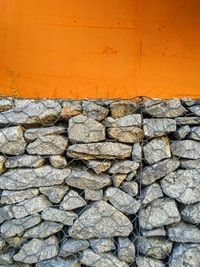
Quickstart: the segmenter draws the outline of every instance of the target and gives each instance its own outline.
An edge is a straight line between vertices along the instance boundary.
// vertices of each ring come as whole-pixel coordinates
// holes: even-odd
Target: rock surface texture
[[[4,97],[0,99],[0,267],[157,267],[200,267],[200,261],[200,99],[154,99],[144,100],[140,98],[136,100],[110,99],[73,100],[17,99]]]

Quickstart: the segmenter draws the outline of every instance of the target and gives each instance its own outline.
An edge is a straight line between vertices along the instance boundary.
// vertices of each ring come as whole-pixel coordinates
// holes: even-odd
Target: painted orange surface
[[[159,97],[164,98],[190,96],[200,98],[200,0],[62,0],[0,0],[0,94],[24,97],[93,98],[115,98],[119,97],[128,98],[139,96]]]

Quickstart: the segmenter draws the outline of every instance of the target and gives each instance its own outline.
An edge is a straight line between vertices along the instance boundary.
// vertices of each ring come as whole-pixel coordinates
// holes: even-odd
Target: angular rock
[[[188,109],[194,114],[198,116],[200,116],[200,105],[195,105],[189,108]]]
[[[27,216],[33,214],[40,212],[51,205],[52,204],[45,196],[41,195],[37,196],[27,200],[25,200],[17,204],[12,206],[12,211],[15,218],[22,218]]]
[[[12,108],[13,106],[12,100],[8,99],[2,99],[4,98],[0,99],[0,112],[6,111]]]
[[[199,125],[200,121],[200,118],[198,117],[193,116],[189,117],[190,116],[186,117],[181,117],[175,118],[175,119],[177,123],[177,125]]]
[[[119,187],[124,180],[126,179],[127,175],[125,174],[114,174],[116,175],[112,175],[112,180],[114,188],[115,187]]]
[[[37,262],[53,258],[57,255],[59,250],[58,245],[58,241],[56,237],[52,236],[48,238],[43,240],[34,238],[23,245],[18,253],[13,256],[14,260],[23,262],[28,263],[37,263]]]
[[[90,244],[89,243],[87,240],[82,240],[70,239],[66,239],[68,240],[63,240],[60,245],[60,251],[59,255],[62,257],[67,257],[76,253],[80,251],[84,250],[88,248]]]
[[[96,174],[100,174],[108,169],[109,169],[110,165],[111,167],[111,162],[110,162],[106,160],[103,161],[99,160],[90,160],[88,161],[87,162],[87,166],[95,171]]]
[[[85,171],[80,168],[73,168],[71,174],[66,178],[65,182],[69,185],[76,188],[83,189],[99,190],[100,189],[111,184],[111,180],[108,174],[102,174],[98,175],[89,170],[90,171]]]
[[[60,257],[56,257],[52,259],[39,262],[34,266],[39,267],[81,267],[80,262],[76,259],[73,257],[69,258],[71,257],[64,258]]]
[[[135,247],[134,243],[129,240],[131,239],[125,238],[120,237],[119,239],[118,237],[118,256],[119,260],[124,261],[129,263],[134,262],[135,256]]]
[[[61,108],[60,104],[54,100],[32,100],[28,102],[30,103],[25,102],[19,105],[12,109],[0,113],[0,125],[5,126],[9,124],[10,125],[18,125],[18,124],[22,125],[26,127],[44,125],[48,125],[53,124],[59,119]]]
[[[0,252],[1,252],[5,249],[6,243],[5,239],[0,236]]]
[[[62,230],[63,226],[63,224],[50,221],[44,221],[39,224],[27,230],[26,231],[23,236],[23,237],[28,238],[46,238],[53,235],[54,234]]]
[[[165,259],[166,257],[170,255],[172,248],[173,242],[170,241],[163,237],[139,237],[137,241],[137,247],[140,253],[146,256],[148,256],[157,259]]]
[[[82,112],[82,101],[80,100],[67,100],[63,99],[65,100],[61,101],[62,105],[62,107],[66,107],[70,109],[76,110],[77,111]]]
[[[180,141],[177,141],[171,144],[171,150],[173,155],[181,158],[192,159],[200,159],[200,142],[192,140],[184,140]]]
[[[187,205],[181,212],[181,216],[183,220],[189,223],[195,224],[199,224],[200,222],[200,202],[197,203],[192,205]]]
[[[168,196],[175,199],[184,204],[192,204],[198,202],[200,198],[200,185],[199,176],[200,172],[196,169],[193,169],[189,170],[179,170],[171,173],[161,180],[161,186],[164,193]]]
[[[6,170],[5,165],[6,157],[0,155],[0,174],[4,172]]]
[[[95,190],[85,189],[84,191],[85,195],[85,199],[88,200],[97,201],[102,199],[103,197],[103,190]]]
[[[40,187],[48,185],[49,186],[62,184],[63,183],[65,178],[70,175],[70,170],[66,168],[61,170],[59,169],[55,169],[50,166],[41,166],[43,167],[33,169],[29,168],[17,169],[9,170],[1,175],[0,178],[0,189],[14,190],[18,189],[19,190],[25,189],[33,187]]]
[[[131,127],[116,127],[108,128],[108,137],[115,140],[116,141],[124,143],[136,143],[140,142],[143,138],[143,132],[139,127],[133,126]]]
[[[136,258],[136,261],[137,267],[165,267],[165,265],[162,261],[154,259],[153,259],[150,257],[144,257],[140,256]]]
[[[165,176],[171,172],[177,169],[180,165],[180,161],[176,159],[166,159],[164,160],[156,163],[150,166],[144,167],[140,173],[139,176],[140,181],[142,185],[149,185],[153,183],[157,180],[164,177]]]
[[[200,159],[194,160],[188,160],[182,159],[181,162],[181,168],[186,169],[199,169],[200,167]]]
[[[198,127],[193,127],[192,126],[191,131],[189,135],[188,138],[191,139],[195,140],[200,141],[200,126],[196,126]]]
[[[143,127],[144,135],[147,137],[151,138],[155,137],[159,137],[176,131],[176,121],[173,119],[169,119],[163,118],[165,119],[144,119],[143,122]]]
[[[82,103],[83,111],[83,115],[84,115],[90,118],[98,121],[102,121],[108,114],[109,113],[109,109],[107,108],[94,103],[86,101],[83,101]]]
[[[1,233],[7,238],[16,236],[22,236],[24,231],[40,223],[41,220],[39,215],[37,214],[34,215],[25,217],[26,218],[15,219],[9,220],[4,222],[1,226]]]
[[[181,101],[182,102],[184,106],[189,107],[194,105],[199,102],[198,99],[195,99],[187,97],[186,98],[182,98]]]
[[[186,137],[190,132],[190,127],[187,125],[185,125],[181,127],[174,133],[173,132],[173,136],[178,140],[180,140]]]
[[[113,206],[124,213],[129,214],[135,214],[138,210],[140,207],[140,202],[136,200],[132,197],[124,192],[117,188],[111,187],[109,187],[105,192],[105,197],[108,198],[108,199]]]
[[[141,115],[139,114],[129,114],[131,115],[127,115],[120,118],[114,119],[111,117],[107,117],[104,122],[106,127],[110,128],[114,127],[118,127],[118,128],[122,127],[126,127],[135,126],[141,127],[142,121]]]
[[[80,259],[80,261],[83,265],[97,267],[114,267],[112,266],[119,267],[128,267],[128,264],[122,261],[121,261],[115,256],[110,253],[97,254],[90,249],[89,249],[82,251],[82,256]]]
[[[56,155],[64,153],[68,145],[68,141],[65,137],[57,135],[52,135],[50,136],[43,136],[37,139],[33,142],[28,145],[27,147],[27,151],[29,154],[44,155]]]
[[[142,204],[145,205],[149,204],[151,202],[156,199],[163,197],[163,193],[161,188],[159,184],[158,183],[154,183],[149,186],[143,189],[142,188],[141,194]]]
[[[70,188],[66,185],[56,185],[58,186],[54,185],[56,186],[44,187],[40,187],[39,190],[40,192],[48,197],[51,202],[56,203],[60,203],[62,200],[64,196],[69,189]]]
[[[0,152],[4,154],[15,155],[19,155],[24,153],[26,148],[27,143],[26,142],[23,136],[23,128],[20,126],[16,126],[14,127],[9,127],[2,129],[0,129]],[[0,118],[1,116],[2,112],[1,114],[0,112]]]
[[[81,144],[76,144],[68,147],[67,151],[67,155],[70,157],[75,158],[88,160],[93,159],[123,159],[129,157],[130,157],[132,149],[130,145],[120,144],[112,142],[103,142],[105,143],[101,143]]]
[[[60,204],[60,209],[63,210],[71,210],[82,207],[88,204],[86,202],[76,191],[72,190],[70,190],[65,196],[63,200]]]
[[[138,108],[137,103],[133,101],[125,100],[118,100],[110,104],[111,117],[115,118],[119,118],[130,114],[136,113],[136,112]]]
[[[142,148],[140,144],[138,143],[134,143],[133,145],[132,156],[132,160],[136,162],[139,162],[139,164],[142,160]]]
[[[115,250],[116,248],[116,246],[114,240],[111,238],[103,238],[99,239],[91,239],[89,240],[90,244],[91,247],[94,252],[99,254],[111,251],[111,250]]]
[[[2,265],[8,267],[6,266],[10,266],[13,262],[13,256],[15,253],[15,249],[13,248],[7,248],[6,250],[1,253],[0,254],[0,266]]]
[[[133,181],[129,182],[123,182],[120,188],[121,189],[131,196],[137,196],[138,192],[138,186],[137,182]]]
[[[104,201],[96,202],[84,211],[69,230],[69,235],[74,238],[79,239],[102,238],[117,236],[127,236],[132,232],[133,226],[129,219],[122,213],[108,203]]]
[[[66,167],[67,166],[67,162],[65,157],[58,155],[53,155],[55,156],[50,156],[49,160],[51,164],[54,168],[62,169]]]
[[[61,111],[61,116],[64,120],[68,120],[73,117],[81,114],[80,112],[71,108],[65,107],[63,107]]]
[[[152,202],[145,208],[140,209],[139,214],[139,221],[140,227],[144,230],[151,230],[152,228],[163,227],[161,226],[172,224],[180,221],[181,220],[180,215],[178,209],[174,200],[167,198],[160,198],[162,199],[157,199]]]
[[[41,215],[41,218],[48,221],[58,222],[63,224],[66,225],[73,225],[74,220],[78,218],[78,215],[76,213],[69,211],[62,211],[58,209],[54,208],[48,208],[44,210]]]
[[[165,117],[166,118],[174,118],[180,116],[181,116],[186,113],[186,110],[182,105],[179,99],[171,99],[167,100],[153,99],[149,99],[151,100],[144,101],[143,106],[144,104],[144,112],[154,117],[161,118]]]
[[[6,241],[10,246],[18,249],[20,247],[27,241],[27,239],[20,236],[21,237],[17,236],[13,236],[15,237],[8,238],[7,236]]]
[[[4,205],[6,206],[0,207],[0,224],[6,220],[10,220],[10,219],[14,218],[13,211],[12,213],[11,207],[13,206],[9,205]]]
[[[132,171],[134,172],[129,173],[126,178],[126,181],[130,181],[133,180],[134,177],[136,180],[137,176],[137,171]]]
[[[109,169],[109,173],[114,174],[120,173],[125,174],[129,173],[138,169],[140,165],[139,164],[139,163],[129,160],[121,160],[123,161],[114,162]]]
[[[157,138],[153,139],[147,143],[143,146],[144,157],[146,161],[150,164],[153,164],[166,158],[170,158],[171,157],[171,153],[169,143],[169,139],[166,137],[160,137],[162,138]]]
[[[164,227],[160,228],[157,228],[149,231],[141,230],[142,236],[147,237],[159,237],[166,236],[166,232],[164,228]]]
[[[26,190],[12,191],[4,190],[1,195],[0,203],[3,204],[12,204],[20,202],[25,200],[28,199],[32,198],[38,195],[39,194],[39,190],[37,189],[28,189]]]
[[[5,165],[6,168],[18,168],[22,167],[37,168],[38,168],[45,164],[44,163],[45,159],[40,156],[26,155],[22,155],[15,157],[11,157],[6,160]]]

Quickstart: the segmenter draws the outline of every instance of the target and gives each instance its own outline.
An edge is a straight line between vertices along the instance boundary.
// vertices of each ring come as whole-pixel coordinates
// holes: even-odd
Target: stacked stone
[[[5,98],[0,100],[0,209],[0,266],[44,267],[48,266],[65,267],[89,266],[96,267],[124,267],[128,266],[149,267],[179,267],[200,265],[200,178],[200,100],[180,99],[163,100],[155,99],[134,101],[130,100],[42,100]]]

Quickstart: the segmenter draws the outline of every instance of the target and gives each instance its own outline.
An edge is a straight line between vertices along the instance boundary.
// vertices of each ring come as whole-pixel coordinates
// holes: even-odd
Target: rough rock
[[[86,202],[76,191],[72,190],[69,190],[71,191],[68,191],[63,200],[60,204],[60,209],[63,210],[71,210],[82,207],[88,204]]]
[[[131,239],[125,238],[120,237],[119,239],[118,237],[118,256],[119,260],[124,261],[129,263],[134,262],[135,256],[135,247],[134,243],[129,240]]]
[[[165,267],[165,265],[162,261],[154,259],[153,259],[150,257],[144,257],[140,256],[136,258],[136,261],[137,267]]]
[[[132,126],[128,127],[116,127],[108,128],[108,137],[115,140],[116,141],[124,143],[136,143],[140,142],[143,138],[143,132],[141,129],[141,128],[135,126]]]
[[[130,157],[132,149],[130,145],[120,144],[112,142],[103,142],[105,143],[101,143],[81,144],[77,144],[69,146],[67,150],[67,155],[70,157],[81,159],[89,160],[92,159],[123,159],[129,157]]]
[[[195,140],[200,141],[200,128],[198,125],[197,127],[193,127],[192,126],[191,131],[188,137],[190,139],[191,139]]]
[[[134,178],[137,179],[137,171],[132,171],[134,172],[129,173],[126,178],[126,181],[132,181]]]
[[[21,156],[7,158],[6,162],[5,163],[5,167],[8,168],[18,168],[22,167],[37,168],[38,168],[45,164],[44,163],[45,159],[40,156],[31,155],[27,155],[23,154],[25,155],[19,155]]]
[[[82,251],[82,256],[80,259],[80,261],[83,265],[95,267],[114,267],[112,266],[119,267],[128,267],[128,264],[122,261],[121,261],[115,256],[110,253],[97,254],[90,249],[89,249]]]
[[[173,136],[178,140],[180,140],[186,137],[190,132],[190,127],[187,125],[183,125],[185,126],[180,127],[177,131],[173,133]]]
[[[126,214],[135,214],[138,210],[140,207],[140,202],[134,199],[134,198],[127,194],[123,191],[117,188],[111,187],[109,187],[105,192],[105,196],[110,202],[114,207]]]
[[[181,168],[186,169],[199,169],[200,167],[200,159],[194,160],[190,160],[182,159],[181,162]]]
[[[6,220],[10,220],[10,219],[14,218],[14,217],[13,213],[11,209],[11,205],[4,205],[6,206],[0,207],[0,224]]]
[[[60,115],[61,107],[59,103],[54,100],[31,100],[33,101],[29,101],[29,103],[25,102],[18,106],[12,109],[0,113],[0,125],[5,126],[9,124],[10,125],[17,125],[19,124],[28,127],[32,126],[47,125],[54,124],[58,119]]]
[[[166,158],[170,158],[171,157],[171,153],[170,149],[169,140],[167,137],[160,137],[162,138],[157,138],[153,139],[147,143],[143,146],[144,157],[146,161],[150,164],[153,164]]]
[[[177,123],[177,125],[199,125],[200,121],[200,118],[198,117],[193,116],[189,116],[187,117],[181,117],[175,118],[175,119]]]
[[[128,174],[114,174],[116,175],[112,175],[112,180],[114,188],[115,187],[119,187],[124,180],[126,179],[127,175]]]
[[[154,183],[149,186],[144,188],[145,189],[142,189],[140,197],[141,197],[142,203],[144,205],[146,205],[153,201],[153,200],[163,197],[163,193],[161,188],[159,184],[158,183]]]
[[[65,257],[72,255],[80,251],[84,250],[88,248],[90,244],[89,243],[87,240],[83,240],[69,239],[65,239],[67,240],[63,240],[60,245],[60,250],[59,254],[60,256]]]
[[[49,160],[51,164],[54,168],[62,169],[66,167],[67,166],[67,162],[65,157],[58,155],[53,155],[55,156],[50,156]]]
[[[8,99],[0,99],[0,112],[6,111],[12,108],[13,106],[12,100]]]
[[[97,201],[102,199],[103,197],[103,190],[94,190],[86,189],[84,190],[85,198],[86,200]]]
[[[7,236],[6,241],[10,246],[18,249],[20,247],[27,241],[27,239],[20,236],[16,236],[9,238]]]
[[[6,250],[1,253],[0,254],[0,266],[3,265],[7,266],[6,267],[11,265],[13,262],[13,256],[15,252],[16,251],[12,248],[7,248]]]
[[[6,170],[5,165],[6,157],[5,157],[1,155],[0,156],[0,175],[2,173]]]
[[[37,214],[29,216],[28,216],[24,218],[16,219],[9,220],[4,222],[1,226],[1,234],[7,238],[17,236],[15,235],[22,236],[24,231],[40,223],[41,220],[39,215]]]
[[[22,218],[27,216],[33,214],[40,212],[51,205],[52,203],[45,197],[46,196],[40,195],[30,199],[22,201],[23,202],[18,203],[15,205],[13,205],[11,209],[15,218]]]
[[[121,189],[131,196],[137,196],[138,192],[138,186],[137,182],[133,181],[129,181],[131,182],[123,182],[121,186],[120,185],[120,189]]]
[[[24,133],[24,136],[27,141],[30,142],[34,141],[34,140],[42,137],[45,136],[57,135],[65,133],[67,131],[65,127],[61,126],[52,126],[48,127],[43,127],[39,128],[27,129],[26,130]]]
[[[162,199],[157,199],[150,203],[147,207],[140,209],[139,214],[139,221],[140,227],[144,230],[150,230],[153,228],[161,227],[162,226],[167,225],[178,222],[181,220],[180,215],[178,209],[174,200],[167,198],[160,198]]]
[[[192,113],[198,116],[200,116],[200,105],[195,105],[193,106],[188,108]]]
[[[177,141],[171,144],[171,150],[173,155],[181,158],[192,159],[200,159],[200,142],[192,140],[184,140],[180,141]]]
[[[157,228],[149,231],[141,230],[142,236],[147,237],[161,237],[166,236],[166,232],[164,228],[165,227],[160,227],[162,228]]]
[[[190,98],[188,97],[183,97],[185,98],[181,98],[181,102],[182,102],[184,106],[189,107],[194,105],[200,101],[197,99]]]
[[[58,245],[58,241],[56,237],[52,236],[48,238],[43,240],[35,238],[31,240],[24,244],[18,253],[13,256],[14,260],[23,262],[28,263],[37,263],[37,262],[53,258],[57,255],[59,250]]]
[[[115,118],[119,118],[130,114],[136,113],[136,112],[138,108],[137,103],[133,101],[125,100],[118,100],[110,104],[111,117]]]
[[[181,222],[167,226],[167,230],[168,238],[173,241],[175,242],[186,243],[200,243],[200,231],[196,226],[182,222]]]
[[[200,202],[197,203],[192,205],[187,205],[181,212],[181,216],[183,220],[189,223],[195,224],[199,224],[200,222]]]
[[[138,162],[140,163],[142,160],[142,148],[140,144],[139,143],[135,143],[134,145],[133,143],[132,155],[132,159],[133,161]]]
[[[73,225],[74,220],[78,218],[78,215],[76,213],[69,211],[62,211],[58,209],[54,208],[47,208],[42,212],[41,217],[43,219],[49,221],[57,222],[61,223],[65,225]]]
[[[115,241],[111,238],[104,238],[96,239],[94,238],[89,240],[90,244],[91,247],[94,252],[99,254],[111,251],[111,250],[115,250],[116,248]]]
[[[115,162],[112,164],[108,171],[109,173],[113,174],[122,173],[120,174],[125,174],[129,173],[138,169],[140,165],[139,164],[139,163],[129,160],[120,160],[122,161]]]
[[[144,119],[143,122],[143,127],[144,135],[147,137],[151,138],[155,137],[159,137],[176,131],[176,121],[173,119],[169,119],[163,118],[165,119]]]
[[[76,259],[73,257],[69,258],[71,257],[64,258],[60,257],[56,257],[52,259],[39,262],[36,265],[36,267],[81,267],[80,262]]]
[[[65,137],[57,135],[52,135],[48,136],[43,136],[37,139],[33,142],[28,145],[27,147],[27,151],[29,154],[44,155],[54,155],[63,154],[66,149],[68,145],[68,141]]]
[[[0,236],[0,252],[1,252],[5,249],[6,243],[5,239],[4,238]]]
[[[121,127],[125,127],[136,126],[141,127],[142,119],[140,114],[131,114],[120,118],[114,119],[111,117],[107,117],[104,122],[105,126],[109,128],[116,127],[120,128]]]
[[[89,170],[88,171],[82,170],[83,169],[77,167],[77,168],[72,169],[71,174],[67,177],[65,181],[66,183],[67,184],[73,187],[81,189],[87,189],[98,190],[102,188],[111,184],[111,180],[108,174],[102,174],[98,175]]]
[[[58,186],[54,185],[56,186],[44,187],[40,187],[39,190],[40,192],[48,197],[51,202],[56,203],[60,203],[62,200],[64,196],[69,189],[70,188],[66,185],[56,185]],[[48,183],[49,185],[49,182]]]
[[[96,202],[85,210],[75,222],[73,226],[69,230],[69,235],[77,239],[103,238],[117,236],[128,236],[131,232],[133,228],[131,221],[122,213],[108,203],[104,201]]]
[[[90,118],[98,121],[102,121],[108,114],[109,113],[109,109],[100,105],[87,101],[83,101],[82,104],[83,111],[83,115],[84,115]]]
[[[9,127],[2,129],[0,129],[0,152],[4,154],[15,155],[19,155],[24,153],[26,148],[27,143],[26,142],[23,136],[23,128],[20,126],[16,126],[14,127]],[[0,116],[1,118],[1,114],[0,112]]]
[[[82,112],[82,101],[80,100],[65,100],[65,99],[61,101],[62,107],[66,107],[70,109],[76,110],[77,111]]]
[[[48,185],[49,186],[62,184],[63,183],[65,178],[70,175],[70,170],[66,168],[61,170],[59,169],[55,169],[50,166],[41,166],[43,167],[32,169],[33,168],[29,168],[17,169],[9,170],[1,175],[0,178],[0,189],[14,190],[18,189],[19,190],[25,189],[33,187],[40,187]]]
[[[88,167],[89,168],[93,169],[96,174],[100,174],[110,168],[111,164],[112,163],[106,160],[100,161],[102,160],[88,160],[90,161],[86,161],[88,162],[86,163]]]
[[[63,107],[61,111],[61,116],[64,120],[68,120],[73,117],[81,114],[80,112],[71,108],[65,107]]]
[[[198,202],[200,198],[200,183],[199,176],[200,172],[196,169],[193,169],[189,170],[179,170],[171,173],[161,180],[161,184],[163,192],[168,196],[175,199],[184,204],[192,204]]]
[[[170,255],[172,248],[173,242],[170,241],[163,237],[139,237],[137,240],[137,246],[140,253],[146,256],[148,256],[157,259],[164,259],[168,256]]]
[[[171,172],[177,169],[180,165],[180,161],[176,159],[166,159],[164,160],[156,163],[150,166],[144,167],[140,173],[139,176],[140,181],[142,185],[149,185],[153,183],[157,180],[164,177],[165,176]]]
[[[152,99],[144,101],[143,106],[144,104],[144,112],[154,117],[161,118],[173,118],[184,115],[186,113],[186,109],[183,107],[179,99],[174,99],[164,100],[166,101],[159,99]]]

